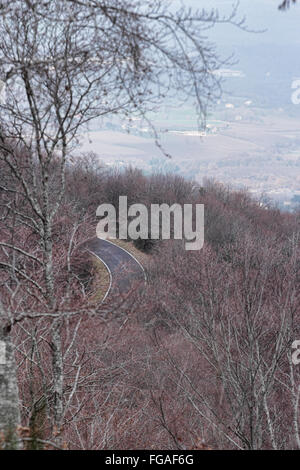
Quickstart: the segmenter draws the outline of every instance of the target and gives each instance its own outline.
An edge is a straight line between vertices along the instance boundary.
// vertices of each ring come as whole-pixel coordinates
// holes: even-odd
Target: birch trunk
[[[21,421],[20,417],[18,388],[16,374],[16,367],[14,355],[14,348],[9,335],[0,328],[0,431],[5,435],[5,448],[21,448],[21,442],[17,434],[16,430]]]
[[[52,359],[53,371],[54,393],[54,422],[56,427],[59,432],[62,424],[63,412],[64,408],[63,403],[63,359],[62,355],[61,334],[61,320],[59,320],[54,322],[52,329]]]

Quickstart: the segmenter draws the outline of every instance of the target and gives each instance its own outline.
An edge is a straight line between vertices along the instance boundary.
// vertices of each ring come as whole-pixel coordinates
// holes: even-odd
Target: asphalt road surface
[[[132,289],[145,282],[145,273],[142,267],[134,257],[118,246],[103,239],[95,238],[89,242],[87,247],[89,251],[102,260],[105,264],[110,272],[111,278],[111,284],[107,296],[118,294],[126,294]]]

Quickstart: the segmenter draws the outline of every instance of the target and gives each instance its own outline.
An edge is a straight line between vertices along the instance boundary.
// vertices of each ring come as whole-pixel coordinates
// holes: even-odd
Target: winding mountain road
[[[88,242],[88,250],[103,262],[108,270],[110,275],[110,285],[103,300],[105,300],[108,295],[122,294],[126,294],[133,288],[146,281],[146,275],[142,266],[136,258],[124,249],[107,240],[96,238]]]

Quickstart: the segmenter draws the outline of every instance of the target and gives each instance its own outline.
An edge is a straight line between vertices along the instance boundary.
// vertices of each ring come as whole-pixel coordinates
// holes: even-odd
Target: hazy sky
[[[262,34],[243,34],[237,29],[226,27],[215,29],[212,33],[212,37],[219,43],[228,44],[257,44],[261,43],[284,44],[296,44],[300,45],[300,37],[299,33],[300,25],[300,3],[294,5],[288,10],[284,12],[278,10],[279,0],[240,0],[239,10],[242,17],[244,14],[247,18],[247,23],[251,29],[267,29],[268,31]],[[196,8],[218,8],[220,12],[225,12],[231,10],[234,0],[182,0],[182,4]]]
[[[240,0],[238,9],[240,18],[246,16],[246,23],[249,29],[259,31],[266,31],[257,33],[247,32],[230,25],[217,25],[209,31],[209,38],[216,46],[220,57],[224,59],[234,54],[234,64],[232,68],[241,70],[245,75],[244,81],[231,81],[229,84],[238,86],[236,93],[251,97],[262,97],[261,104],[265,101],[275,106],[288,107],[291,102],[291,83],[300,76],[300,0],[285,11],[277,10],[281,0]],[[216,7],[222,15],[232,11],[234,0],[173,0],[173,6],[180,4],[194,8],[209,10]],[[236,91],[231,87],[231,92]]]

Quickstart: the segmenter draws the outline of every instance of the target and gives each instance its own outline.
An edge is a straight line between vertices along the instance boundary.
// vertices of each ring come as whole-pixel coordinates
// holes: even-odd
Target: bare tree
[[[66,272],[69,278],[61,299],[57,294],[61,280],[58,266],[59,246],[55,232],[64,201],[66,164],[79,135],[92,119],[114,114],[130,118],[137,115],[147,120],[147,111],[155,110],[166,96],[176,92],[177,99],[194,98],[200,123],[204,124],[207,107],[220,94],[219,81],[215,72],[221,64],[214,47],[205,37],[205,32],[217,23],[228,22],[243,29],[245,21],[237,19],[236,7],[230,16],[222,18],[217,11],[193,11],[182,8],[174,13],[167,3],[157,0],[150,2],[112,0],[108,1],[82,1],[76,0],[26,1],[14,0],[1,3],[0,50],[0,77],[6,84],[6,100],[0,106],[0,160],[2,172],[0,181],[2,218],[0,250],[1,284],[1,312],[2,342],[6,342],[7,351],[11,351],[8,333],[17,320],[44,316],[51,319],[51,345],[54,399],[52,405],[55,425],[60,428],[64,414],[63,405],[64,371],[62,344],[62,315],[75,311],[69,306],[73,283],[77,281],[68,267]],[[7,422],[17,423],[15,392],[11,397],[11,415],[6,412]],[[4,379],[5,386],[1,388],[0,407],[7,407],[9,380]],[[77,230],[64,242],[64,253],[68,261]],[[83,311],[77,301],[75,312]],[[83,219],[80,215],[76,223],[80,225]],[[9,372],[14,376],[12,367]]]
[[[152,284],[149,293],[156,292],[156,300],[152,300],[151,310],[155,344],[161,353],[161,366],[155,375],[157,382],[163,382],[162,388],[156,390],[156,401],[162,392],[164,399],[160,407],[160,420],[164,428],[182,445],[190,446],[196,437],[203,436],[206,443],[218,448],[261,449],[291,449],[299,447],[299,368],[291,362],[291,345],[299,333],[299,234],[295,233],[283,241],[278,237],[263,239],[261,235],[256,238],[248,227],[248,232],[228,248],[221,248],[218,253],[207,245],[201,253],[188,256],[170,251],[158,254],[148,275]],[[185,436],[182,440],[182,429],[186,429]],[[179,415],[180,409],[189,411]],[[178,416],[173,420],[176,409]],[[146,319],[149,324],[149,316],[149,312]]]

